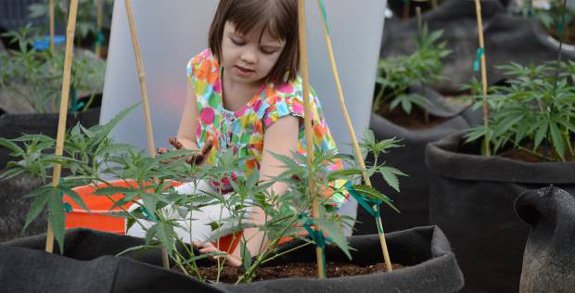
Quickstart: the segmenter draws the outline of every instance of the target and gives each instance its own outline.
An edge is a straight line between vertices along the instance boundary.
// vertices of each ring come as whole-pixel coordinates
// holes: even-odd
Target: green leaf
[[[44,208],[47,203],[49,198],[50,198],[50,194],[48,192],[37,197],[34,201],[30,209],[26,218],[25,224],[23,228],[23,231],[28,227],[31,222],[33,222],[44,209]]]
[[[548,131],[549,121],[547,120],[541,120],[537,122],[538,127],[535,135],[534,146],[534,150],[536,150],[546,136]]]
[[[241,241],[240,245],[241,251],[242,266],[244,270],[244,271],[248,271],[250,268],[252,264],[252,257],[250,252],[247,248],[246,242],[245,241]]]
[[[343,233],[343,232],[338,223],[335,223],[325,219],[319,220],[320,226],[323,232],[327,233],[327,234],[338,247],[342,250],[349,259],[352,259],[349,245],[346,238]]]
[[[551,136],[554,148],[557,153],[563,161],[565,161],[565,157],[564,156],[565,152],[565,148],[563,139],[559,129],[554,121],[550,121],[549,126],[550,124]]]
[[[65,216],[66,212],[64,206],[63,207],[62,194],[54,187],[49,194],[48,204],[49,218],[50,224],[52,228],[54,235],[55,239],[59,245],[61,254],[63,254],[64,250],[63,244],[64,246],[65,222]]]
[[[396,212],[401,213],[398,208],[394,205],[392,200],[387,196],[383,194],[376,189],[372,187],[365,185],[354,185],[353,188],[361,195],[367,198],[376,200],[380,200],[389,206],[396,211]]]
[[[77,193],[71,189],[66,189],[59,187],[58,188],[59,192],[63,194],[65,194],[83,209],[89,212],[89,210],[87,206],[81,196]]]
[[[382,167],[378,169],[386,183],[390,186],[395,190],[399,192],[400,192],[399,184],[398,175],[403,176],[407,176],[406,174],[397,169],[392,167],[382,166]]]
[[[16,155],[20,155],[24,153],[24,151],[18,145],[14,143],[10,140],[4,138],[0,138],[0,145],[5,147],[9,149]]]
[[[172,225],[168,223],[164,222],[158,222],[149,230],[153,230],[154,236],[162,243],[162,247],[166,249],[170,255],[174,251],[175,240],[177,236]]]
[[[328,181],[333,181],[339,179],[347,179],[352,176],[355,176],[362,175],[362,170],[358,168],[345,168],[347,169],[342,169],[331,171],[328,174]]]

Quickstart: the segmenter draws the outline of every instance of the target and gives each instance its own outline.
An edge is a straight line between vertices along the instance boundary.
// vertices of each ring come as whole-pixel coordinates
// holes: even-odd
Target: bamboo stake
[[[484,126],[487,128],[489,125],[488,119],[488,115],[487,92],[487,84],[486,61],[486,56],[484,39],[483,28],[483,24],[482,17],[480,0],[475,0],[476,11],[479,42],[480,49],[483,50],[483,54],[481,56],[481,76],[482,84],[483,106],[483,114]],[[486,156],[490,156],[489,141],[488,137],[485,137],[484,142],[484,150]]]
[[[142,96],[142,101],[144,108],[145,120],[148,138],[148,146],[149,152],[152,158],[156,158],[156,152],[154,143],[150,112],[148,95],[147,90],[145,73],[141,56],[140,46],[138,42],[137,33],[135,27],[133,14],[131,4],[131,0],[125,0],[126,9],[128,16],[129,26],[132,38],[132,39],[139,77],[141,94]]]
[[[368,186],[372,186],[369,176],[367,174],[365,164],[353,125],[347,109],[343,92],[335,58],[332,43],[325,22],[323,22],[323,29],[329,56],[331,67],[337,88],[339,101],[341,106],[342,113],[345,119],[346,123],[354,149],[358,163],[363,170],[362,175],[365,182]],[[382,223],[381,218],[377,216],[376,221],[378,229],[379,239],[387,270],[392,272],[392,268]],[[319,6],[321,12],[321,4],[320,0],[316,0]],[[373,206],[374,211],[377,211],[378,206]]]
[[[48,10],[49,8],[49,30],[50,30],[49,34],[50,50],[53,52],[55,49],[55,44],[54,40],[55,34],[55,0],[50,0]]]
[[[102,27],[103,23],[103,0],[97,0],[97,34],[100,34],[101,32]],[[100,43],[97,39],[96,44],[95,52],[97,57],[101,57],[102,52]],[[97,38],[99,37],[98,35]]]
[[[305,132],[307,155],[307,159],[310,175],[312,174],[312,164],[314,155],[313,148],[313,137],[311,121],[311,115],[312,115],[309,103],[309,96],[310,92],[307,49],[307,45],[305,9],[305,0],[298,0],[299,31],[300,45],[300,64],[303,81],[303,91],[304,113]],[[310,194],[313,198],[312,213],[312,217],[315,219],[319,219],[319,202],[317,198],[315,182],[313,176],[309,176],[309,184]],[[317,246],[316,247],[316,253],[318,268],[318,275],[319,279],[325,278],[325,265],[323,261],[323,249]],[[322,231],[317,220],[314,223],[314,231]]]
[[[132,7],[131,6],[131,0],[125,0],[125,5],[128,18],[131,35],[137,66],[139,77],[141,93],[147,132],[149,153],[152,158],[156,158],[156,151],[154,141],[148,95],[146,84],[145,73],[141,56],[141,52],[137,37],[137,33],[135,27]],[[163,267],[169,270],[169,259],[167,250],[164,246],[161,250],[162,256]]]
[[[63,79],[61,96],[61,100],[59,112],[59,119],[55,155],[61,157],[63,153],[65,134],[66,136],[66,122],[68,110],[71,76],[71,72],[74,44],[73,44],[76,25],[76,20],[78,4],[78,0],[71,0],[70,7],[70,12],[68,22],[66,40],[66,47]],[[49,221],[48,226],[45,250],[50,253],[53,253],[54,239],[54,235],[51,223]],[[61,173],[61,165],[56,163],[54,166],[52,180],[52,186],[56,188],[59,184]]]

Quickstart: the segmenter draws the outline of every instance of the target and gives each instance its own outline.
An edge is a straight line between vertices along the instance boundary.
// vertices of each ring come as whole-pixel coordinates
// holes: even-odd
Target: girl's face
[[[267,77],[275,65],[285,46],[285,40],[280,41],[271,37],[268,32],[264,33],[259,43],[259,34],[250,34],[246,36],[236,32],[235,27],[232,23],[226,22],[224,29],[221,48],[222,52],[222,65],[226,76],[232,81],[256,87]]]

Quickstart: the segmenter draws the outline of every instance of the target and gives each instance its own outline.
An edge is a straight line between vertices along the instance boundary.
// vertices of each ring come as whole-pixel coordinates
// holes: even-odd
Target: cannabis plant
[[[514,63],[499,67],[505,74],[514,77],[508,81],[508,86],[497,86],[491,88],[492,93],[487,98],[490,109],[488,127],[482,126],[473,128],[466,135],[467,142],[487,137],[494,153],[510,146],[529,152],[537,156],[553,161],[565,161],[573,158],[575,152],[572,141],[572,134],[575,129],[575,63],[570,61],[566,63],[549,62],[539,65],[524,66]],[[546,152],[546,148],[550,145],[550,150]],[[479,107],[480,102],[474,106]]]
[[[359,179],[363,170],[354,165],[353,156],[317,151],[309,169],[305,156],[295,153],[291,157],[274,155],[285,167],[284,173],[266,182],[260,181],[257,171],[247,175],[241,171],[243,161],[251,158],[239,158],[231,151],[221,151],[216,165],[191,165],[178,158],[195,154],[189,150],[179,150],[163,154],[153,158],[127,145],[115,143],[108,136],[113,126],[131,109],[127,109],[106,125],[87,129],[79,125],[70,130],[66,138],[64,155],[58,158],[46,152],[54,147],[54,139],[40,135],[29,135],[10,140],[0,138],[0,144],[12,150],[12,154],[20,160],[8,163],[8,169],[1,177],[8,178],[24,173],[35,175],[43,179],[46,185],[28,195],[35,198],[26,221],[26,226],[46,208],[57,240],[62,250],[63,243],[65,206],[62,201],[64,193],[83,208],[87,209],[81,197],[72,190],[78,185],[93,184],[101,186],[92,194],[109,197],[114,194],[124,194],[123,198],[115,201],[114,207],[124,207],[128,202],[137,207],[114,214],[128,218],[128,226],[141,225],[146,232],[145,246],[132,248],[128,251],[161,247],[166,249],[171,260],[185,273],[204,281],[196,261],[211,256],[222,256],[220,252],[199,254],[182,240],[176,229],[181,227],[192,235],[191,226],[187,227],[182,220],[191,220],[198,208],[217,204],[231,211],[231,217],[209,223],[215,233],[209,241],[217,241],[221,236],[230,235],[239,238],[242,266],[237,282],[250,282],[256,277],[256,268],[281,255],[277,250],[282,239],[289,237],[305,240],[302,245],[314,244],[314,240],[307,237],[305,231],[312,225],[319,225],[332,243],[338,246],[350,257],[350,248],[343,234],[341,225],[346,225],[346,219],[336,216],[333,200],[328,197],[320,197],[320,219],[313,219],[310,214],[312,200],[308,180],[313,177],[316,181],[316,194],[346,193],[345,187],[336,187],[333,182],[340,179],[355,181]],[[212,180],[220,183],[225,178],[232,178],[233,196],[224,195],[219,192],[206,192],[194,195],[182,194],[172,187],[173,180],[182,181]],[[251,255],[245,244],[249,241],[241,231],[247,228],[256,228],[265,234],[267,243],[257,255]],[[399,189],[397,176],[404,175],[399,170],[386,166],[374,164],[366,171],[370,174],[381,173],[391,186]],[[355,183],[354,190],[368,198],[393,205],[389,198],[372,188]],[[379,143],[369,139],[363,145],[365,151],[375,148],[378,155],[397,145],[395,139]],[[50,168],[54,162],[60,163],[69,176],[62,178],[58,187],[52,187]],[[257,225],[248,220],[251,208],[258,208],[265,213],[265,223]],[[327,165],[338,158],[347,162],[348,168],[331,172]],[[285,182],[289,187],[284,194],[274,194],[269,187],[278,182]],[[105,179],[110,177],[133,183],[127,187],[118,187]],[[224,263],[217,257],[220,272]],[[151,226],[141,222],[146,220]],[[24,143],[21,148],[17,142]],[[373,134],[365,136],[373,138]]]
[[[85,39],[90,36],[96,37],[99,33],[97,26],[97,1],[104,1],[105,6],[102,26],[103,29],[109,29],[111,25],[112,11],[113,0],[79,0],[76,25],[76,31],[78,35],[77,40]],[[55,0],[55,14],[56,22],[62,24],[66,24],[70,5],[69,0]],[[29,18],[37,18],[48,19],[49,12],[48,9],[48,4],[49,0],[45,0],[40,3],[31,4],[29,7]]]
[[[14,103],[20,104],[30,112],[41,113],[50,113],[57,112],[61,95],[61,90],[65,53],[62,49],[40,51],[33,49],[33,41],[35,37],[35,33],[30,25],[18,31],[5,33],[11,38],[11,42],[18,44],[18,50],[11,50],[0,52],[0,86],[4,91],[5,98],[12,99]],[[101,93],[103,89],[106,62],[87,51],[76,51],[72,66],[72,100],[77,95],[73,93],[81,93],[91,95],[92,100],[95,93]]]
[[[405,112],[409,114],[414,105],[426,109],[428,102],[424,96],[417,94],[406,92],[408,88],[414,85],[421,85],[423,86],[442,79],[441,72],[443,69],[442,59],[452,52],[446,48],[446,42],[438,42],[442,35],[442,30],[435,31],[429,34],[427,25],[423,25],[421,36],[417,38],[418,50],[412,54],[391,59],[383,59],[379,61],[378,70],[378,75],[375,81],[381,86],[375,98],[373,107],[374,112],[378,112],[387,106],[392,110],[400,105]]]

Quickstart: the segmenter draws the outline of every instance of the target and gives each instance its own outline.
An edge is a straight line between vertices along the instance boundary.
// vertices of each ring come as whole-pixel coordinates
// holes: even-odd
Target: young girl
[[[282,163],[273,157],[271,153],[289,156],[295,151],[306,154],[303,117],[303,94],[302,79],[298,76],[299,54],[298,17],[297,0],[221,0],[219,4],[209,32],[209,48],[192,58],[186,66],[189,80],[189,91],[178,133],[178,139],[184,148],[209,150],[204,157],[203,163],[215,164],[217,153],[230,148],[238,156],[249,156],[254,158],[245,162],[245,174],[248,175],[257,168],[262,182],[283,173]],[[199,212],[194,211],[193,233],[192,240],[202,253],[217,251],[213,244],[204,241],[212,234],[209,222],[230,215],[225,209],[220,215],[220,207],[209,206]],[[312,90],[310,101],[313,112],[312,118],[314,147],[326,150],[333,150],[337,148],[328,128],[318,99]],[[232,177],[221,182],[204,182],[198,186],[185,185],[178,192],[195,193],[199,190],[216,190],[231,191],[230,181]],[[251,255],[258,255],[264,234],[254,227],[243,231]],[[262,211],[255,208],[251,212],[251,222],[260,225],[265,222]],[[231,266],[240,266],[239,248],[226,258]],[[274,193],[281,194],[288,187],[282,183],[276,183],[271,188]],[[345,199],[344,195],[335,194],[332,199],[341,204]],[[342,168],[340,161],[329,167],[333,169]],[[211,149],[206,148],[206,143],[212,144]]]

